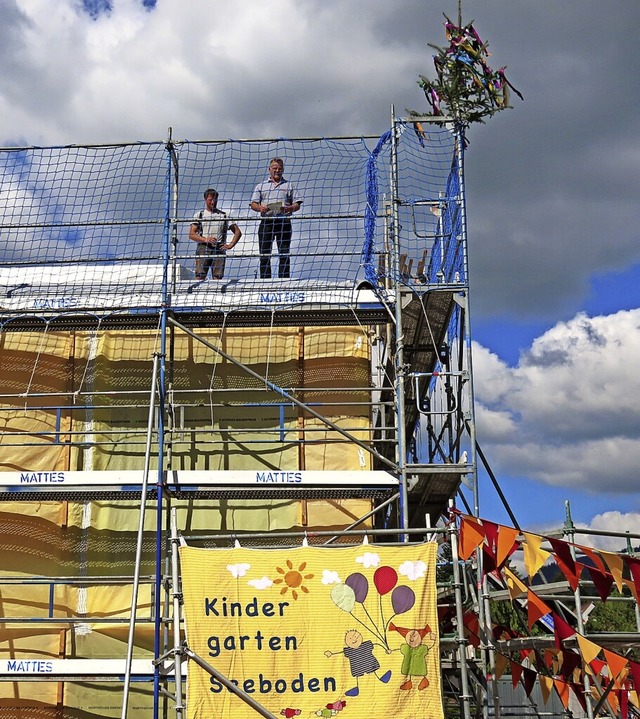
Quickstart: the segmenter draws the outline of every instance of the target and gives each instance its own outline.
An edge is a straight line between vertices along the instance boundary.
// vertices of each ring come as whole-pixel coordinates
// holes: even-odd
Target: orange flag
[[[496,552],[496,564],[499,568],[518,546],[517,538],[519,533],[516,529],[502,525],[501,525],[498,532]]]
[[[510,661],[508,657],[499,653],[495,653],[495,674],[496,680],[500,679],[504,673]]]
[[[620,674],[628,665],[627,659],[605,648],[603,648],[604,657],[609,667],[610,675],[613,680],[616,680]]]
[[[523,533],[525,540],[523,544],[524,558],[525,565],[529,578],[533,577],[544,564],[551,553],[545,550],[541,549],[541,545],[544,540],[543,536],[527,533]]]
[[[617,587],[620,592],[622,592],[623,586],[622,578],[624,566],[623,560],[621,556],[614,553],[601,551],[600,553],[614,578]]]
[[[528,600],[527,604],[528,624],[529,629],[542,617],[548,614],[553,610],[543,601],[529,588],[527,592]]]
[[[476,548],[484,541],[485,535],[484,530],[480,521],[467,515],[462,515],[461,518],[459,555],[461,559],[466,560],[471,556]]]
[[[577,632],[576,636],[582,658],[586,664],[591,665],[592,661],[598,656],[602,648]]]
[[[553,661],[556,655],[556,650],[545,649],[543,654],[545,666],[549,669],[551,669],[553,665]]]
[[[578,550],[580,551],[592,561],[594,565],[600,572],[605,573],[607,572],[605,565],[599,553],[588,547],[580,545],[575,545]]]
[[[631,580],[623,579],[623,584],[627,586],[630,591],[631,595],[635,598],[636,601],[638,601],[638,596],[637,589],[635,583]]]
[[[568,683],[560,679],[556,678],[553,680],[555,688],[562,703],[565,709],[569,708],[568,707],[569,699],[569,687]]]

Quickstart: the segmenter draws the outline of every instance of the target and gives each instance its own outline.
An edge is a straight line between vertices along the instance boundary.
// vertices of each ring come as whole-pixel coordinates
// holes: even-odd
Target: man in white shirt
[[[205,280],[210,267],[213,279],[223,279],[226,260],[226,251],[233,248],[241,238],[242,234],[236,223],[229,221],[225,212],[217,208],[218,192],[214,189],[210,188],[204,191],[205,208],[195,214],[189,230],[189,238],[197,243],[195,275],[197,280]],[[225,241],[229,229],[234,233],[230,243]]]

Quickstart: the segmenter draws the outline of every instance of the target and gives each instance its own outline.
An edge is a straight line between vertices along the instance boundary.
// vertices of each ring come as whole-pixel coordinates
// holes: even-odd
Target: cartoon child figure
[[[330,657],[342,653],[348,658],[350,665],[350,670],[352,675],[356,680],[356,686],[346,691],[344,695],[354,697],[359,695],[359,677],[368,674],[373,673],[379,681],[386,683],[390,680],[392,672],[389,670],[380,677],[376,671],[380,668],[380,664],[373,654],[374,643],[370,640],[364,641],[362,635],[356,630],[348,630],[345,635],[345,645],[343,649],[337,652],[326,651],[325,656]]]
[[[400,686],[400,690],[410,690],[413,686],[412,677],[421,677],[417,690],[424,690],[430,685],[427,676],[427,658],[430,650],[435,644],[436,637],[428,624],[422,629],[412,629],[397,627],[391,622],[388,630],[396,631],[404,637],[406,642],[398,649],[403,656],[401,671],[405,678],[404,683]]]

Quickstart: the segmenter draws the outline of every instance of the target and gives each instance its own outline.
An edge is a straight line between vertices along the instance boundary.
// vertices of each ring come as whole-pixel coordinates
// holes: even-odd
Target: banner
[[[190,649],[276,716],[309,718],[341,715],[341,719],[443,717],[441,694],[435,571],[436,543],[415,546],[363,545],[331,548],[305,547],[284,550],[180,548],[187,641]],[[187,686],[187,719],[255,719],[256,712],[208,673],[190,661]]]

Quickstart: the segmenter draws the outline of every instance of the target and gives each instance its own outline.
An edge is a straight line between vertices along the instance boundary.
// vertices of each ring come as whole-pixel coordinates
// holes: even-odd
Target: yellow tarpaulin
[[[435,577],[436,544],[432,543],[417,546],[395,547],[364,545],[335,548],[304,547],[282,550],[180,548],[187,639],[189,648],[277,717],[330,717],[339,714],[345,719],[442,717]],[[194,662],[188,664],[187,719],[255,719],[255,711]]]

